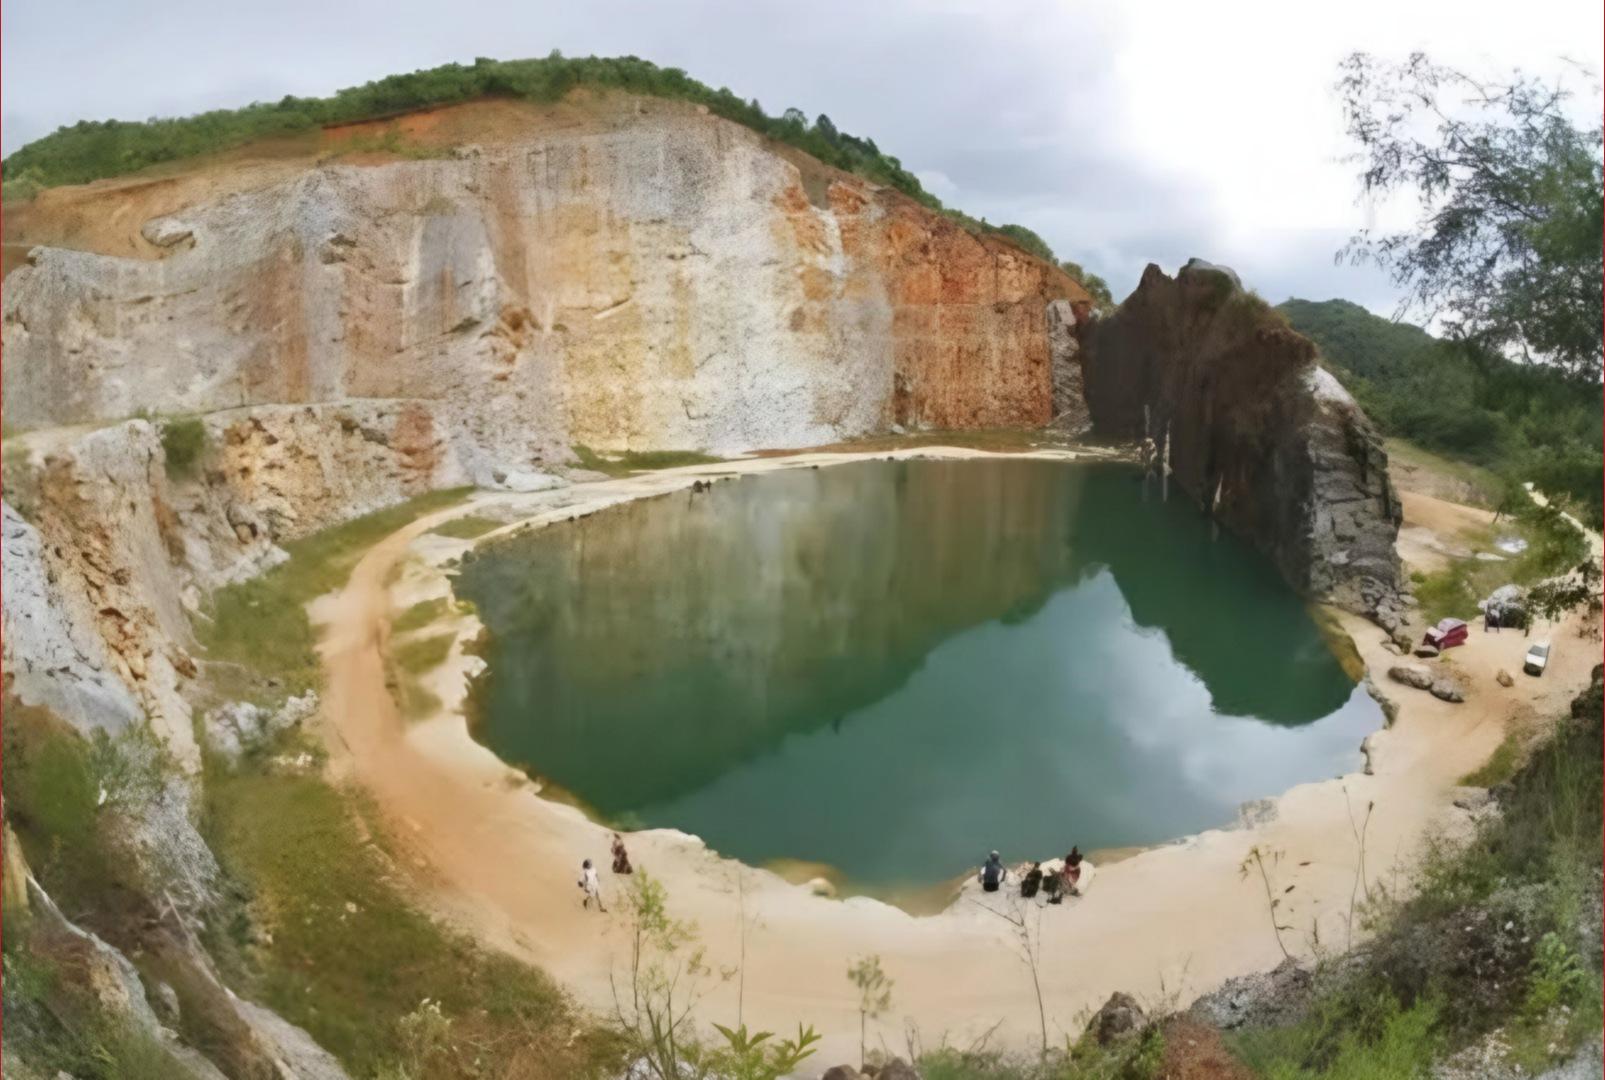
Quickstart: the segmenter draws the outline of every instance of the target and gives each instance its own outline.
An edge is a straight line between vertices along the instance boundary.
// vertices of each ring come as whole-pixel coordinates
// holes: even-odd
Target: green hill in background
[[[1546,491],[1563,497],[1596,526],[1601,523],[1605,468],[1602,464],[1602,386],[1570,377],[1542,365],[1519,363],[1468,344],[1437,338],[1418,326],[1382,318],[1347,300],[1289,300],[1277,306],[1292,326],[1318,344],[1327,367],[1340,379],[1387,434],[1408,440],[1435,452],[1490,467],[1512,480],[1533,480]]]
[[[321,98],[284,97],[280,100],[179,118],[154,118],[144,121],[81,121],[22,146],[3,160],[4,199],[27,199],[43,188],[128,174],[154,165],[233,149],[258,139],[295,134],[326,126],[392,117],[410,111],[496,97],[546,103],[558,101],[574,88],[587,87],[693,102],[717,115],[803,151],[825,163],[895,189],[931,209],[949,215],[972,232],[993,234],[1048,262],[1057,261],[1050,246],[1034,231],[1017,224],[996,225],[944,206],[897,158],[882,151],[873,140],[842,132],[822,113],[811,122],[801,110],[791,108],[771,117],[756,99],[744,100],[727,88],[713,89],[683,71],[631,56],[568,58],[555,51],[547,57],[506,61],[478,58],[470,66],[455,63],[380,79]]]

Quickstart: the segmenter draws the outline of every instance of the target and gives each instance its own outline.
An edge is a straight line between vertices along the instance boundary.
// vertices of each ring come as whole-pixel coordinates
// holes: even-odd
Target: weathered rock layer
[[[1081,353],[1086,397],[1096,432],[1126,441],[1150,438],[1168,455],[1173,480],[1217,519],[1270,556],[1286,579],[1302,593],[1368,614],[1393,610],[1402,585],[1395,546],[1401,509],[1388,477],[1386,453],[1373,426],[1349,394],[1317,362],[1315,347],[1241,286],[1229,271],[1194,262],[1172,278],[1150,264],[1136,292],[1112,315],[1091,324]]]
[[[993,238],[978,237],[899,194],[785,151],[745,128],[673,103],[612,96],[556,120],[531,106],[522,124],[475,145],[430,148],[428,157],[364,163],[348,157],[295,169],[219,165],[216,175],[47,192],[7,239],[9,248],[41,242],[5,280],[4,322],[6,418],[16,428],[123,419],[142,410],[170,413],[357,398],[422,400],[474,479],[567,456],[569,448],[737,450],[812,445],[901,426],[1041,425],[1052,417],[1046,304],[1086,295],[1061,271]],[[80,219],[130,219],[127,238],[71,228]]]

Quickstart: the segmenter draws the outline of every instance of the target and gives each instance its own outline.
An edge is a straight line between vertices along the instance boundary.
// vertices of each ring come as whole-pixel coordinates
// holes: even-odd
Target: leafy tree
[[[1571,377],[1548,365],[1519,363],[1468,342],[1438,339],[1417,326],[1382,318],[1347,300],[1316,302],[1294,299],[1277,306],[1293,327],[1319,345],[1324,365],[1352,392],[1383,430],[1435,451],[1494,468],[1571,502],[1579,514],[1598,524],[1604,516],[1605,460],[1601,453],[1605,401],[1600,384]]]
[[[1012,241],[1024,250],[1048,262],[1052,263],[1056,261],[1051,247],[1035,232],[1023,226],[1015,224],[1006,224],[997,227],[994,231]]]
[[[1109,286],[1101,276],[1087,271],[1079,264],[1068,259],[1059,263],[1061,269],[1081,284],[1092,298],[1095,310],[1102,312],[1110,312],[1116,306]]]
[[[1578,128],[1566,113],[1567,91],[1516,72],[1506,81],[1485,82],[1414,53],[1404,64],[1389,64],[1365,53],[1353,53],[1342,62],[1338,84],[1348,133],[1359,145],[1360,185],[1367,197],[1413,192],[1423,213],[1414,229],[1382,236],[1362,229],[1344,251],[1355,260],[1370,259],[1391,270],[1396,283],[1408,289],[1406,305],[1441,318],[1452,337],[1468,339],[1495,350],[1511,349],[1579,376],[1598,379],[1605,353],[1602,240],[1605,230],[1605,177],[1602,127]]]
[[[1574,611],[1583,610],[1592,615],[1597,615],[1601,610],[1601,567],[1592,559],[1587,559],[1572,573],[1545,581],[1528,591],[1526,601],[1530,612],[1552,622],[1558,622]]]

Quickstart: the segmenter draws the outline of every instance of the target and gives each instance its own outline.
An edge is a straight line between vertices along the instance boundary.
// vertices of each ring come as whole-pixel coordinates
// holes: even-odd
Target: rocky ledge
[[[1079,362],[1094,434],[1129,441],[1152,440],[1154,458],[1168,462],[1172,481],[1209,514],[1269,556],[1289,583],[1303,594],[1370,616],[1395,620],[1404,604],[1395,542],[1402,512],[1388,476],[1387,457],[1376,430],[1351,396],[1317,362],[1317,349],[1255,295],[1244,290],[1233,271],[1193,259],[1173,278],[1149,264],[1137,289],[1113,315],[1092,322],[1082,334]]]

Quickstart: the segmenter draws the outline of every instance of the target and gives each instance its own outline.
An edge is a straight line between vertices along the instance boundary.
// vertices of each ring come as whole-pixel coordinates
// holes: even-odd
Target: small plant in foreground
[[[878,955],[870,955],[862,958],[848,969],[847,975],[859,992],[860,1038],[860,1055],[861,1069],[866,1063],[866,1027],[868,1019],[877,1017],[890,1008],[892,981],[884,972]]]

